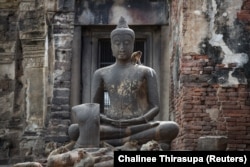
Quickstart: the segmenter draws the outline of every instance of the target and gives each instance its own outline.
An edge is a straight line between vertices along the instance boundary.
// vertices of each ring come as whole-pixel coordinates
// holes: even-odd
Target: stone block
[[[70,119],[70,113],[67,111],[62,111],[58,112],[52,112],[51,115],[52,120],[53,118],[62,119]]]
[[[40,57],[36,56],[38,57],[26,57],[23,59],[23,63],[26,68],[41,67],[45,66],[44,65],[44,56],[38,56]]]
[[[61,25],[65,24],[69,26],[72,25],[74,25],[74,21],[75,13],[73,12],[67,13],[63,12],[59,12],[54,15],[54,19],[53,19],[52,23],[57,24],[61,24]]]
[[[1,1],[0,2],[0,7],[1,11],[3,9],[16,9],[18,6],[20,2],[20,0],[3,0]]]
[[[56,48],[65,49],[70,49],[72,46],[73,36],[71,35],[56,35],[54,36],[55,42],[55,46]]]
[[[13,92],[2,96],[0,96],[0,121],[10,120],[9,119],[11,118],[13,109],[14,93],[15,92]]]
[[[45,0],[45,9],[48,11],[74,11],[75,5],[75,1],[73,0],[74,1],[70,0]]]
[[[56,80],[59,81],[70,81],[71,77],[71,72],[70,71],[56,70],[55,73],[55,82]]]
[[[73,34],[74,33],[74,29],[73,25],[61,24],[54,24],[53,27],[53,34]]]
[[[68,49],[57,49],[55,55],[55,57],[56,61],[61,62],[67,62],[71,61],[72,55],[72,51]]]
[[[67,71],[71,70],[71,62],[55,62],[55,69],[58,69]]]
[[[69,0],[57,0],[57,9],[60,11],[74,11],[75,7],[75,1]]]
[[[53,98],[53,102],[52,100],[53,104],[60,105],[68,104],[69,102],[69,98],[67,97],[55,97],[57,98]]]
[[[227,147],[227,143],[228,141],[226,136],[203,136],[198,139],[197,151],[225,151]]]
[[[70,93],[69,89],[67,88],[62,89],[64,88],[57,88],[59,89],[55,89],[54,92],[54,97],[69,97]]]
[[[44,6],[46,11],[56,11],[57,9],[57,0],[45,0],[45,1],[44,5],[46,6]]]
[[[21,11],[34,11],[36,9],[36,5],[35,2],[27,1],[23,1],[25,2],[20,2],[19,9]]]
[[[54,84],[54,87],[59,88],[70,88],[70,81],[64,81],[56,80]]]

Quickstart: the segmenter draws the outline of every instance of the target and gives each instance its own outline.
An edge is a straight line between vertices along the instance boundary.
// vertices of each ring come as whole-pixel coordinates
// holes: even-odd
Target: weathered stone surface
[[[197,150],[200,151],[225,151],[227,147],[227,143],[228,139],[226,136],[203,136],[198,139],[198,143]]]
[[[14,60],[14,53],[0,53],[0,64],[9,64],[13,62]]]
[[[14,8],[14,9],[18,7],[20,0],[4,0],[0,2],[0,9],[9,9]]]
[[[56,111],[56,110],[52,112],[51,113],[50,117],[53,119],[57,119],[55,118],[60,119],[70,119],[71,117],[71,115],[69,111]]]
[[[43,116],[45,104],[46,104],[44,91],[45,87],[44,82],[44,69],[42,68],[29,68],[25,70],[25,75],[26,79],[27,89],[26,93],[27,93],[26,97],[28,101],[26,104],[26,120],[28,124],[27,128],[31,130],[35,130],[36,128],[43,127]]]
[[[8,120],[12,117],[13,107],[12,109],[13,104],[14,100],[13,102],[14,97],[14,93],[12,91],[12,93],[4,95],[5,96],[0,96],[0,105],[1,103],[0,108],[1,111],[0,116],[0,121],[4,121]],[[1,124],[0,126],[1,128]]]
[[[73,36],[71,35],[56,35],[54,36],[55,42],[55,47],[59,49],[70,49],[72,44]]]
[[[43,10],[42,8],[35,11],[37,12],[34,12],[34,10],[22,12],[20,13],[19,24],[20,35],[20,39],[25,39],[40,38],[44,38],[45,36],[46,29],[45,28],[45,20]]]
[[[56,88],[58,89],[54,89],[54,91],[53,95],[57,97],[69,97],[70,93],[70,90],[67,88]]]
[[[53,22],[51,23],[56,24],[67,25],[71,26],[69,25],[74,25],[74,15],[73,11],[71,14],[71,12],[67,13],[61,12],[59,12],[55,14],[53,20]]]
[[[75,1],[69,0],[45,0],[45,9],[48,11],[71,11],[73,12],[75,8]]]

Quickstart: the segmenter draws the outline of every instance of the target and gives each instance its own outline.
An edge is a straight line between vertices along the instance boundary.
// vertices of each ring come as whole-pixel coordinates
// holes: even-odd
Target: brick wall
[[[245,61],[243,66],[237,66],[237,61],[241,56],[234,57],[234,61],[228,63],[224,63],[223,58],[228,55],[223,55],[223,49],[219,46],[210,46],[209,42],[203,42],[210,39],[205,38],[199,42],[202,47],[198,50],[187,48],[189,44],[185,45],[185,32],[190,33],[192,32],[189,26],[190,19],[186,21],[185,18],[191,17],[190,9],[195,7],[198,3],[194,2],[190,7],[191,4],[183,2],[183,22],[179,24],[183,24],[184,40],[182,47],[183,52],[174,56],[179,56],[180,64],[178,70],[180,83],[177,91],[171,95],[173,100],[175,120],[180,126],[180,131],[178,136],[173,143],[172,149],[177,150],[197,150],[198,137],[211,135],[218,136],[228,136],[228,142],[227,150],[250,150],[250,126],[249,122],[250,118],[250,100],[249,71],[249,62]],[[214,17],[214,22],[217,29],[217,33],[221,33],[225,42],[229,49],[233,48],[235,52],[241,52],[250,55],[249,48],[249,13],[249,0],[244,0],[240,10],[236,12],[237,18],[234,22],[240,33],[235,36],[234,40],[227,36],[228,33],[233,33],[226,23],[222,23],[221,18]],[[217,12],[225,13],[226,10],[221,8],[222,4],[226,7],[226,1],[221,1],[217,4]],[[198,13],[200,8],[192,10]],[[235,43],[242,44],[238,48]],[[176,88],[173,82],[171,87]],[[207,2],[207,6],[212,5]],[[233,82],[235,78],[238,82]],[[202,23],[195,22],[199,25]],[[176,62],[172,61],[173,65]],[[221,27],[225,29],[222,31]],[[201,27],[197,30],[200,31]]]
[[[221,70],[228,70],[223,68],[213,68],[209,65],[210,63],[206,55],[184,55],[181,61],[181,74],[180,79],[182,83],[182,86],[179,92],[179,97],[175,99],[176,121],[180,126],[180,132],[178,137],[175,141],[176,145],[173,147],[178,150],[196,150],[197,146],[198,138],[202,136],[214,135],[216,136],[228,136],[228,150],[249,150],[250,148],[249,140],[250,134],[250,125],[248,122],[250,119],[250,107],[249,103],[250,95],[250,89],[248,85],[235,85],[235,87],[223,87],[218,84],[211,84],[207,82],[212,74]]]

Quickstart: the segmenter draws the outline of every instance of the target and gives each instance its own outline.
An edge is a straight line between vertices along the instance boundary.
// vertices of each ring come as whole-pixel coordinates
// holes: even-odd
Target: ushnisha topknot
[[[120,33],[124,34],[123,33],[131,35],[133,39],[135,38],[135,34],[133,30],[129,28],[128,24],[127,23],[127,22],[124,17],[121,16],[118,23],[116,27],[111,33],[111,35],[110,33],[111,40],[113,36],[117,34],[122,34]]]

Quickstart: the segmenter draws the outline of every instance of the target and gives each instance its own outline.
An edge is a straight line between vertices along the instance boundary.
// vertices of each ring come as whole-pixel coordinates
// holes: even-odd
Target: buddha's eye
[[[127,45],[131,42],[127,40],[123,42],[125,43],[123,44]]]
[[[120,41],[114,41],[115,46],[116,45],[120,45]]]

